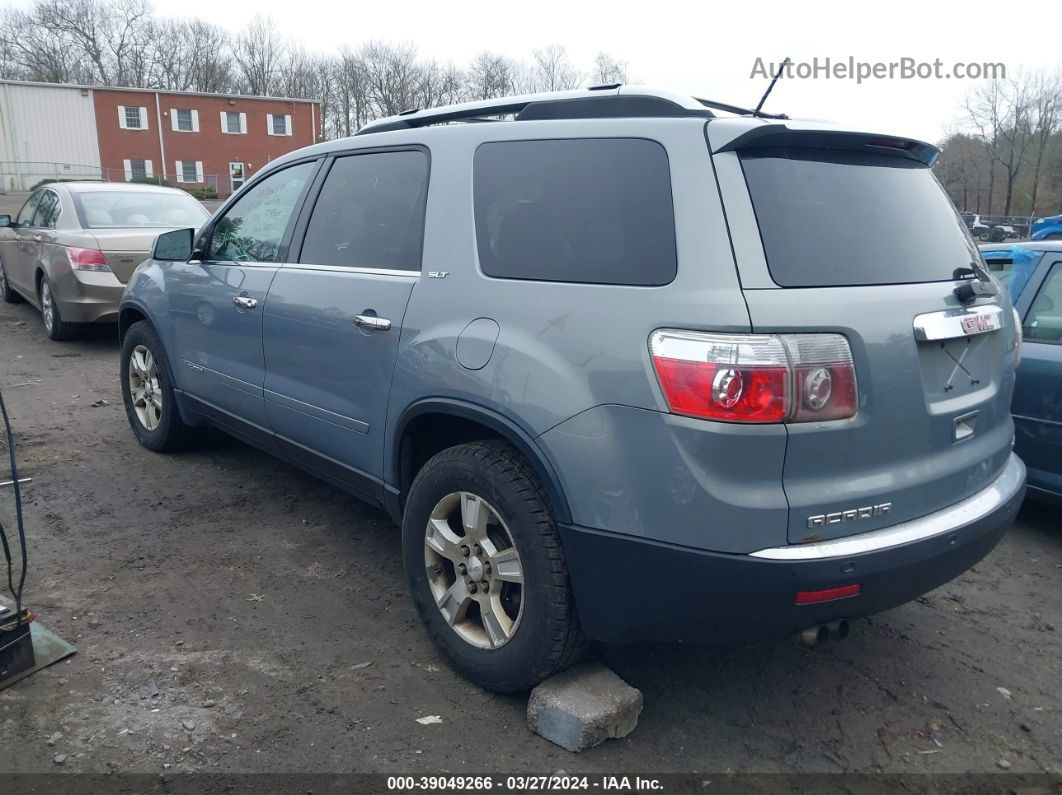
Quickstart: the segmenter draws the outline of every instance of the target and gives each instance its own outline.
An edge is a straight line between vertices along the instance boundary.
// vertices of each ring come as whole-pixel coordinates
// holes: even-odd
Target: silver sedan
[[[0,298],[10,303],[25,299],[41,311],[45,327],[51,339],[68,339],[76,334],[77,324],[115,322],[124,285],[136,267],[148,257],[156,235],[171,228],[198,227],[210,216],[200,203],[182,190],[152,185],[113,183],[51,183],[32,192],[16,218],[0,214]]]

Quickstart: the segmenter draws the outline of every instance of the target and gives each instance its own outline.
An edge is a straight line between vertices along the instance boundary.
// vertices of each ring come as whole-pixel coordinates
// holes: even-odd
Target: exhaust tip
[[[848,638],[850,633],[850,627],[849,622],[845,619],[841,619],[827,624],[830,635],[838,640],[844,640]]]
[[[810,648],[815,648],[823,646],[828,642],[830,634],[828,628],[824,625],[818,625],[806,628],[800,632],[799,636],[802,643]]]

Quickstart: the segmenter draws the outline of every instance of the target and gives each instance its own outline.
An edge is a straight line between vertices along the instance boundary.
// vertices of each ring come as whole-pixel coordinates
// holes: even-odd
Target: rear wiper
[[[959,280],[971,276],[975,278],[966,281],[953,290],[962,305],[968,305],[972,303],[979,297],[995,297],[998,292],[996,286],[987,270],[979,263],[971,260],[970,267],[955,268],[952,279]]]

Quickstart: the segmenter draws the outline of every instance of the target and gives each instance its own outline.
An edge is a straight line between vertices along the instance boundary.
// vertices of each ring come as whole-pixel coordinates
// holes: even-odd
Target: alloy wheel
[[[43,321],[46,329],[52,333],[55,320],[54,315],[54,305],[49,283],[45,280],[41,284],[41,308]]]
[[[137,345],[130,355],[128,376],[130,399],[139,422],[147,431],[153,431],[158,427],[162,419],[163,401],[156,360],[149,349],[143,345]]]
[[[510,531],[497,511],[481,497],[469,492],[453,492],[442,498],[431,512],[424,535],[424,559],[432,595],[445,620],[463,640],[478,648],[495,649],[507,643],[517,631],[522,613],[523,579],[522,564]]]

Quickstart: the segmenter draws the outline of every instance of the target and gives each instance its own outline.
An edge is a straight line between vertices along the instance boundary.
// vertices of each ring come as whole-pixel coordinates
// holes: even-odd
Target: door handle
[[[363,315],[353,315],[352,323],[360,328],[381,331],[385,331],[391,329],[391,320],[375,316]]]
[[[35,234],[37,235],[33,235],[33,240],[39,242],[43,239],[43,236],[39,234]]]
[[[243,309],[254,309],[257,305],[257,300],[246,296],[235,296],[232,300],[233,304],[238,308]]]

